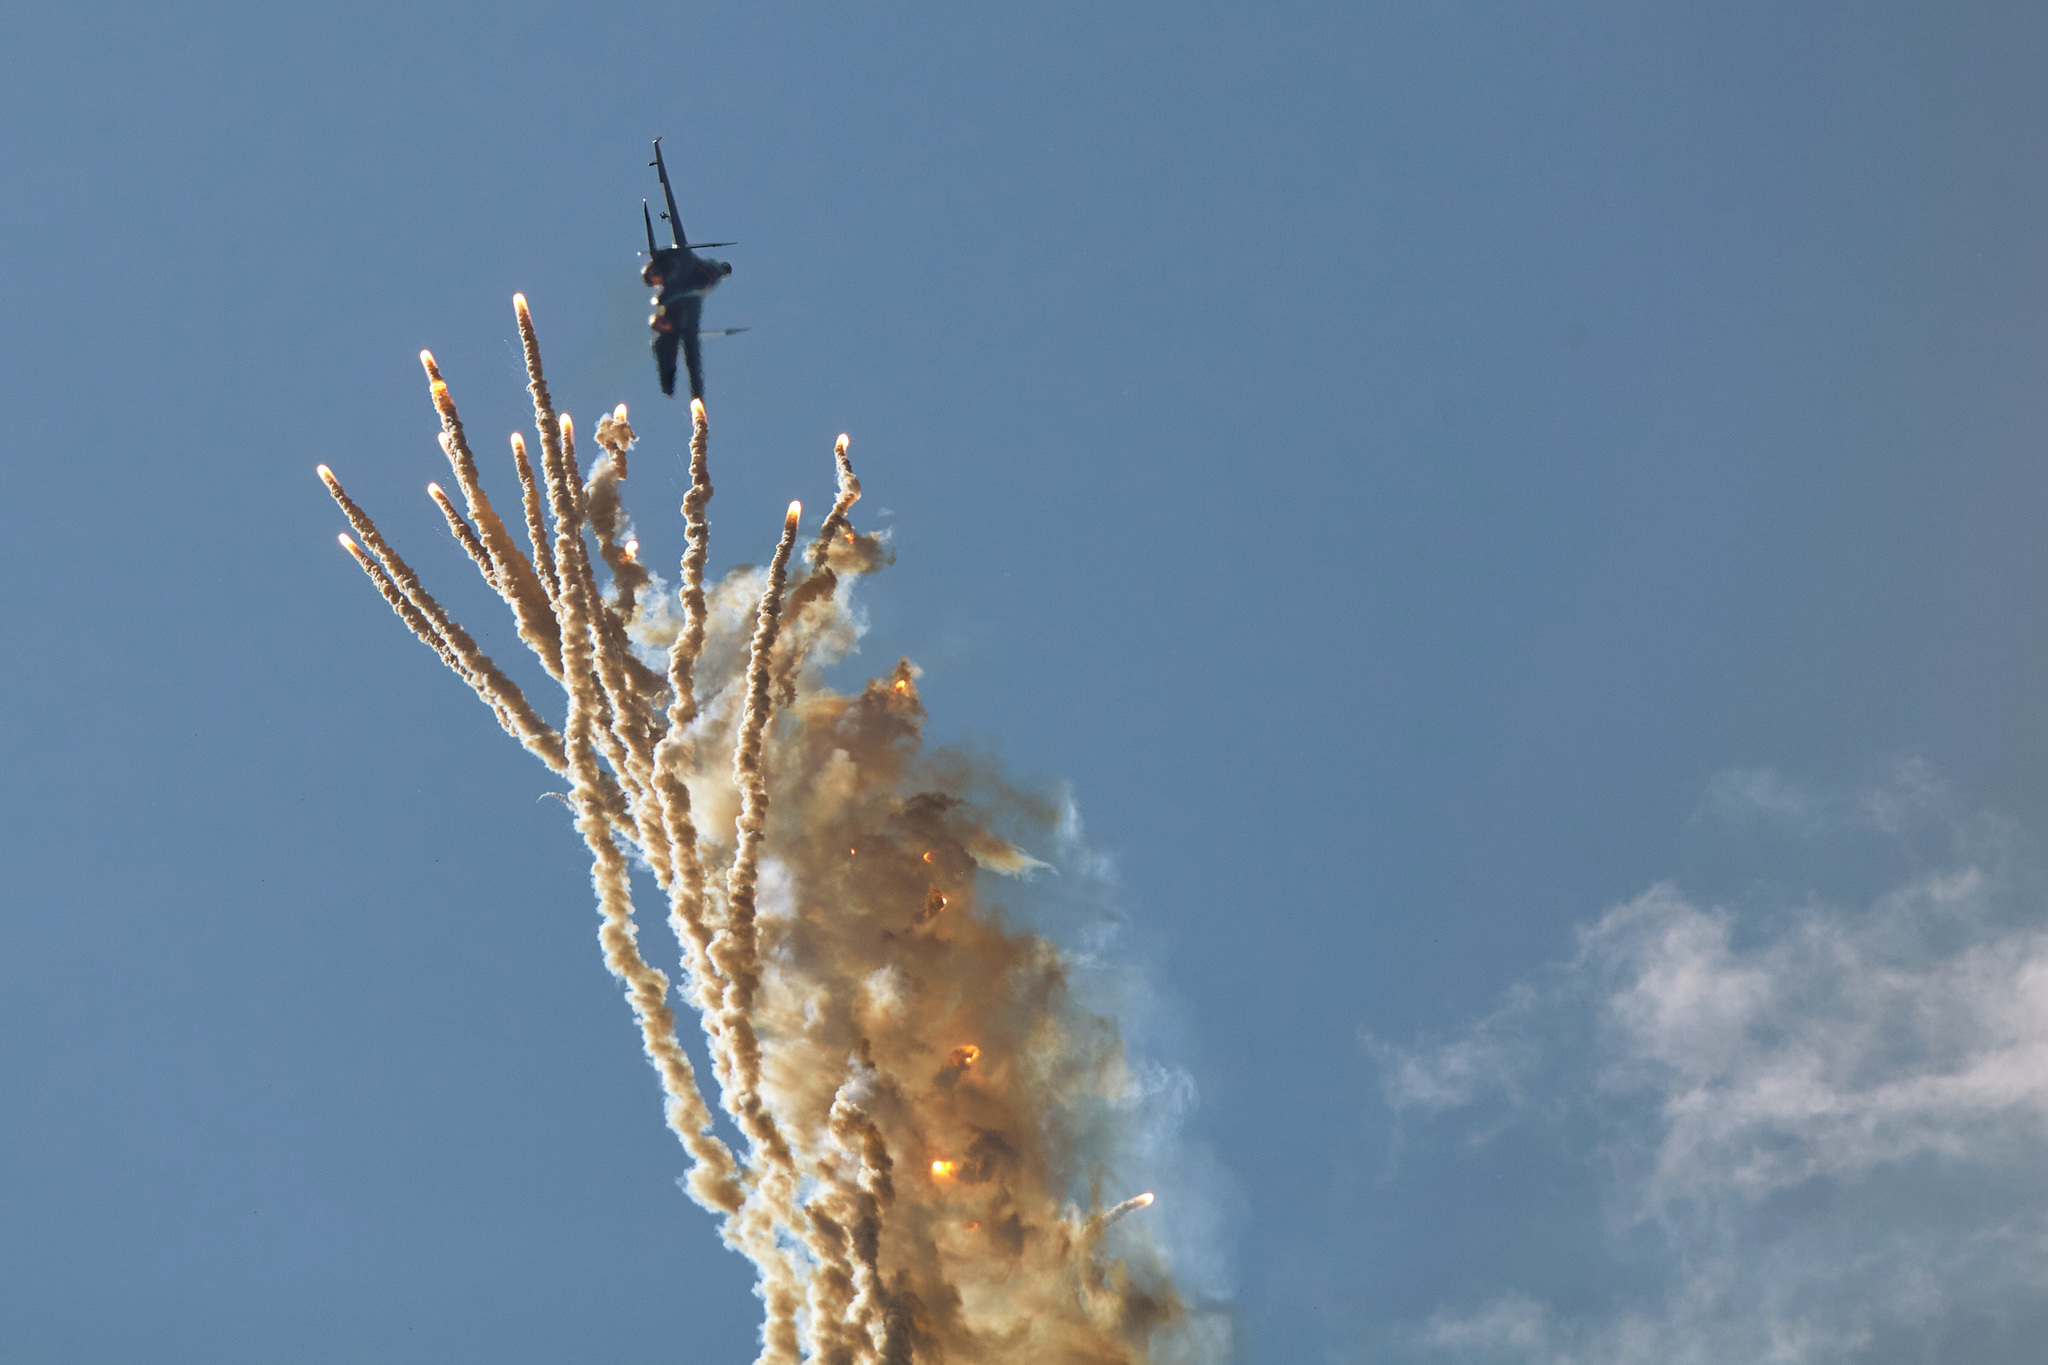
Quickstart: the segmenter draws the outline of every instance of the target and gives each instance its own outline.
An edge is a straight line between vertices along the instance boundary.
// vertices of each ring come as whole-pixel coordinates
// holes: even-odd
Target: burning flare
[[[1068,958],[1034,935],[1008,927],[987,897],[991,877],[1041,867],[993,829],[968,792],[995,792],[997,809],[1034,809],[990,774],[920,756],[924,712],[907,659],[853,696],[826,688],[820,669],[846,654],[858,636],[850,583],[889,562],[886,541],[849,523],[860,493],[842,434],[832,450],[838,492],[811,545],[795,554],[802,504],[791,501],[769,564],[707,583],[710,485],[706,409],[694,399],[679,592],[672,597],[646,566],[619,497],[635,438],[620,404],[591,433],[602,454],[585,477],[573,422],[553,406],[527,301],[514,296],[539,452],[512,436],[526,546],[492,509],[447,383],[429,351],[420,356],[460,504],[436,483],[428,491],[458,545],[512,612],[519,636],[566,695],[558,731],[427,591],[325,464],[317,472],[355,533],[338,539],[394,612],[567,787],[576,827],[590,855],[604,963],[622,985],[673,1129],[692,1159],[685,1187],[758,1270],[764,1365],[909,1365],[913,1360],[1138,1363],[1186,1317],[1159,1252],[1136,1225],[1104,1253],[1106,1229],[1154,1199],[1150,1192],[1092,1213],[1076,1202],[1102,1175],[1079,1137],[1117,1123],[1122,1054],[1111,1027],[1067,1002]],[[664,898],[682,964],[677,985],[641,951],[628,860],[643,862]],[[715,1102],[675,1033],[678,998],[703,1026]],[[926,1181],[898,1178],[903,1158],[935,1151]],[[741,1138],[736,1149],[714,1131],[714,1101]]]

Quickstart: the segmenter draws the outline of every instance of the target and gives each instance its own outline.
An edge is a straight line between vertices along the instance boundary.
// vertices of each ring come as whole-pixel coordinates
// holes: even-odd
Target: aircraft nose
[[[720,271],[722,276],[729,276],[732,272],[733,268],[730,263],[720,262]]]

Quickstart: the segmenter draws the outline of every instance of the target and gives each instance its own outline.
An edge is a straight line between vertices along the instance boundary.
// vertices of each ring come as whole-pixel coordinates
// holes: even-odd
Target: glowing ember
[[[634,559],[637,555],[639,543],[636,539],[630,539],[623,545],[623,553],[627,559]]]
[[[934,1179],[948,1179],[955,1173],[956,1163],[950,1161],[936,1160],[931,1163],[931,1171]]]
[[[980,1055],[980,1050],[976,1045],[962,1045],[952,1050],[949,1060],[952,1065],[962,1068],[971,1067],[978,1059]]]

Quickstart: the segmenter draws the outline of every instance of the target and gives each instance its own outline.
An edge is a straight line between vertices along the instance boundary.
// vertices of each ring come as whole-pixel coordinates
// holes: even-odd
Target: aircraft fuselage
[[[710,292],[732,272],[729,263],[703,258],[686,249],[673,247],[657,250],[643,271],[643,281],[658,290],[652,301],[656,310],[649,323],[657,330],[670,330],[674,325],[670,318],[681,311],[674,306],[687,298],[701,298]]]

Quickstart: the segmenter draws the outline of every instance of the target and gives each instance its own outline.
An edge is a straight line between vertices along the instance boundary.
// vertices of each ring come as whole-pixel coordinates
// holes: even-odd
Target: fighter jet
[[[669,223],[673,246],[657,248],[649,205],[642,199],[649,260],[642,273],[643,282],[656,289],[650,323],[662,392],[674,396],[678,345],[682,350],[692,398],[702,399],[703,389],[700,337],[733,334],[746,328],[704,332],[699,327],[704,297],[732,272],[731,264],[696,255],[698,249],[735,245],[731,243],[687,243],[661,153],[659,137],[654,139],[655,161],[648,163],[657,169],[666,204],[664,219]]]

